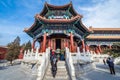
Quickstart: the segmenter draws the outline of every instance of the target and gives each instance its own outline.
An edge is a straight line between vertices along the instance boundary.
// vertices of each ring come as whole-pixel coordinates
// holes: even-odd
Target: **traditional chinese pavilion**
[[[84,40],[85,38],[90,32],[83,24],[81,20],[82,19],[82,15],[78,14],[74,9],[72,3],[70,2],[71,3],[61,6],[57,6],[46,3],[45,2],[44,7],[41,13],[35,15],[35,19],[34,23],[30,28],[26,28],[24,31],[31,37],[33,38],[33,43],[32,47],[34,50],[35,43],[37,40],[40,44],[39,52],[45,52],[46,48],[49,47],[55,50],[59,48],[60,49],[65,49],[63,48],[67,47],[69,48],[71,52],[76,52],[78,46],[81,46],[81,49],[85,48],[84,44]]]

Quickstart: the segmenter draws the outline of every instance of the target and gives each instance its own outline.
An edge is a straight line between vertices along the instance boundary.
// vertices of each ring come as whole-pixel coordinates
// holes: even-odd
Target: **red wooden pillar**
[[[77,51],[77,44],[75,42],[75,48],[74,49],[76,53]]]
[[[32,49],[34,50],[35,49],[35,45],[36,39],[34,39],[32,45]]]
[[[56,50],[56,42],[55,44],[56,41],[54,39],[54,50]]]
[[[97,47],[96,46],[95,51],[98,55],[99,51]]]
[[[66,47],[68,47],[68,40],[66,38]]]
[[[101,53],[102,52],[101,47],[102,46],[98,45],[99,52]]]
[[[71,52],[74,52],[74,46],[73,35],[74,34],[70,33],[70,38],[71,48]]]
[[[46,39],[47,35],[48,34],[44,33],[43,38],[43,49],[42,47],[43,50],[41,51],[45,52],[46,48]]]

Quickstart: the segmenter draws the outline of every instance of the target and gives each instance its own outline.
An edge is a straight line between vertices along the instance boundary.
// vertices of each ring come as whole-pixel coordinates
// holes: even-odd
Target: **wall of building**
[[[7,48],[5,47],[0,47],[0,60],[6,59],[5,58],[5,56],[7,52]]]

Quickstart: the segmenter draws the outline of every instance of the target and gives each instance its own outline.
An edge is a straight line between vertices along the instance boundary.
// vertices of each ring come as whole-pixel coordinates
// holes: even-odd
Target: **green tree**
[[[20,52],[20,37],[18,35],[15,40],[7,45],[8,49],[8,51],[6,55],[6,59],[11,62],[9,63],[12,65],[13,65],[12,62],[13,60],[17,59]]]
[[[116,43],[113,43],[112,48],[112,49],[103,50],[105,51],[103,53],[107,54],[109,51],[110,55],[112,55],[114,57],[119,57],[120,55],[120,42]]]
[[[113,46],[112,50],[110,51],[112,51],[112,55],[115,57],[119,57],[120,55],[120,42],[116,42],[118,43],[114,43]]]
[[[30,39],[28,42],[23,44],[22,47],[24,50],[31,50],[31,44]]]

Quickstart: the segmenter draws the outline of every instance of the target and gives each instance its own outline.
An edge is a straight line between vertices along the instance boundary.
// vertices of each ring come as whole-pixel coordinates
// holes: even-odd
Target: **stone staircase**
[[[66,67],[65,61],[58,61],[57,64],[57,72],[55,77],[52,76],[51,66],[50,62],[48,68],[45,75],[43,80],[70,80]]]

